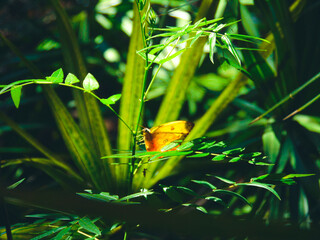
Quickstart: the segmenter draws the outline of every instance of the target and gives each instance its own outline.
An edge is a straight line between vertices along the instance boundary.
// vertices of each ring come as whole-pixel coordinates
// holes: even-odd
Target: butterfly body
[[[176,140],[183,140],[189,133],[193,127],[195,125],[192,123],[187,121],[179,120],[180,121],[176,121],[170,122],[153,127],[150,129],[147,128],[143,129],[143,135],[146,148],[147,151],[161,151],[162,148],[172,142]]]

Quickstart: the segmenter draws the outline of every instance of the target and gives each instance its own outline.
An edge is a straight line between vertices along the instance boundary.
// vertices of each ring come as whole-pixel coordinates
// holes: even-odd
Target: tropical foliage
[[[319,4],[302,0],[290,1],[214,1],[206,0],[193,2],[137,0],[132,3],[117,1],[95,1],[76,3],[65,1],[52,0],[47,3],[30,2],[21,8],[30,12],[18,20],[29,19],[24,25],[41,28],[26,28],[16,33],[14,22],[9,22],[0,32],[4,57],[1,61],[1,110],[0,114],[2,142],[0,200],[3,218],[0,239],[45,239],[103,239],[205,237],[214,229],[216,237],[279,237],[311,236],[318,233],[319,213],[319,114],[319,50],[318,43],[320,36],[312,27],[319,15]],[[164,147],[161,152],[147,152],[141,139],[141,125],[158,125],[179,119],[191,120],[195,125],[184,141],[174,141]],[[26,211],[13,208],[25,204],[40,208]],[[10,20],[10,7],[18,8],[11,2],[3,11]],[[34,13],[30,10],[34,5],[47,11]],[[26,216],[27,220],[12,215],[12,211]],[[230,224],[235,227],[233,232],[225,230]],[[169,223],[173,221],[180,223],[175,228]],[[249,228],[254,223],[255,231]]]

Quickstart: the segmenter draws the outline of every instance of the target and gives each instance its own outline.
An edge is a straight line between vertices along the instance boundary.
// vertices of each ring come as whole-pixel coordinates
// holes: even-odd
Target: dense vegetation
[[[189,239],[216,238],[263,239],[312,238],[320,233],[319,145],[320,137],[319,95],[320,83],[320,33],[315,27],[320,15],[320,1],[232,0],[173,1],[137,0],[132,2],[117,0],[83,1],[52,0],[48,1],[9,1],[1,8],[2,20],[0,24],[1,51],[0,70],[0,162],[0,239]],[[193,128],[185,139],[176,140],[156,152],[147,152],[142,135],[145,127],[158,126],[178,119],[195,123]],[[161,132],[165,141],[168,135],[179,133]],[[175,126],[183,129],[183,121]]]

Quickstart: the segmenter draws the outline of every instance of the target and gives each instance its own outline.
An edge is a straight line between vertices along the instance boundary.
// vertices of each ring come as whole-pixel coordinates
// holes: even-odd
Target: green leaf
[[[214,60],[213,58],[214,54],[214,50],[216,42],[216,37],[218,35],[214,32],[212,33],[210,33],[209,38],[209,56],[210,60],[214,65]]]
[[[211,196],[205,197],[206,200],[209,200],[222,204],[223,206],[227,206],[226,205],[223,201],[223,200],[217,197]]]
[[[236,184],[236,182],[229,180],[225,178],[219,177],[220,176],[209,175],[212,176],[228,184]]]
[[[86,217],[79,219],[79,225],[86,230],[97,235],[101,235],[101,231],[99,229],[93,222],[93,221]]]
[[[221,155],[223,154],[216,156],[210,160],[214,161],[221,161],[225,159],[226,157],[226,155]]]
[[[10,189],[14,189],[19,185],[26,179],[24,178],[11,185],[6,188]]]
[[[110,195],[110,194],[106,192],[102,192],[99,194],[83,193],[76,193],[79,195],[85,198],[94,200],[98,200],[102,201],[107,202],[115,201],[119,199],[119,196],[115,195]]]
[[[187,155],[193,152],[193,151],[180,152],[176,151],[170,151],[166,152],[162,152],[153,156],[150,160],[153,160],[160,157],[165,157],[178,156],[182,156]]]
[[[62,68],[59,69],[53,72],[51,76],[46,78],[48,80],[52,82],[53,83],[61,83],[63,82],[64,74]]]
[[[184,196],[180,193],[182,192],[177,191],[176,187],[170,186],[168,187],[163,187],[163,190],[170,199],[176,202],[183,203],[184,201]]]
[[[65,80],[65,84],[70,85],[80,82],[80,81],[74,74],[70,73],[69,73],[66,78]]]
[[[261,183],[254,182],[250,183],[238,183],[235,185],[240,186],[253,186],[262,188],[266,189],[272,193],[280,200],[281,200],[281,199],[277,192],[267,184]]]
[[[293,117],[293,119],[299,123],[302,126],[308,130],[313,132],[320,133],[320,119],[319,117],[304,115],[300,114]]]
[[[176,186],[175,188],[182,191],[183,192],[190,195],[194,196],[198,196],[198,194],[192,190],[186,187],[180,186]]]
[[[184,143],[176,149],[179,151],[189,149],[195,145],[194,141],[191,141]]]
[[[214,189],[213,190],[217,188],[209,182],[202,180],[191,180],[192,182],[203,185],[210,188],[210,189]]]
[[[199,153],[197,154],[193,154],[195,155],[186,156],[189,158],[196,158],[205,157],[210,155],[210,153]]]
[[[181,144],[181,140],[176,140],[178,141],[174,141],[166,145],[162,148],[161,149],[162,152],[170,150],[180,145]]]
[[[187,48],[182,48],[184,49],[181,49],[168,57],[160,60],[159,63],[160,64],[164,64],[164,63],[173,59],[184,52],[186,49]]]
[[[283,179],[297,178],[304,177],[314,176],[316,174],[289,174],[283,177]]]
[[[99,84],[97,80],[96,81],[95,77],[90,73],[89,72],[83,81],[83,88],[88,91],[92,91],[97,89],[99,88]]]
[[[20,103],[21,95],[22,86],[19,86],[11,88],[11,91],[10,89],[12,99],[16,108],[18,108]]]
[[[223,154],[227,155],[238,154],[244,150],[244,148],[237,148],[229,150],[223,152]]]
[[[230,160],[228,161],[231,162],[237,162],[241,160],[241,157],[235,157]]]
[[[60,231],[66,227],[64,226],[65,227],[61,227],[55,228],[42,234],[35,237],[30,240],[37,240],[42,239],[51,235],[59,231]]]
[[[239,56],[233,45],[227,35],[226,34],[222,36],[221,35],[221,39],[226,46],[227,46],[228,50],[234,57],[237,61],[240,67],[241,65],[241,61]]]
[[[141,192],[136,193],[128,195],[119,199],[118,201],[125,201],[136,198],[141,197],[141,196],[146,197],[147,195],[151,195],[155,193],[154,192],[150,190],[142,189],[141,188]]]
[[[262,153],[260,152],[254,152],[252,153],[248,153],[239,155],[239,157],[241,157],[243,159],[252,159],[252,158],[260,156]]]
[[[68,234],[69,235],[73,233],[71,230],[72,230],[72,226],[68,226],[70,227],[67,227],[62,230],[53,238],[51,239],[53,240],[57,240],[66,239],[62,237],[64,237]]]
[[[252,206],[252,205],[246,198],[239,194],[238,193],[226,190],[225,190],[217,189],[219,190],[215,190],[214,193],[222,193],[234,196],[238,198],[250,206]]]
[[[106,99],[100,99],[101,103],[103,103],[103,104],[108,106],[109,105],[115,104],[121,97],[121,94],[117,94],[113,95]]]

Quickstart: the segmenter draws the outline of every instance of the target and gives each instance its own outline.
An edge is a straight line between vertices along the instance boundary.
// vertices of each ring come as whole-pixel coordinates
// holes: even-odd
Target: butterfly
[[[186,137],[192,129],[194,125],[193,123],[187,121],[179,120],[162,124],[158,126],[152,127],[151,129],[145,128],[143,130],[143,136],[145,145],[148,152],[153,151],[161,151],[162,148],[172,142],[176,140],[182,140],[186,138]],[[173,149],[170,150],[174,150],[174,147]]]

